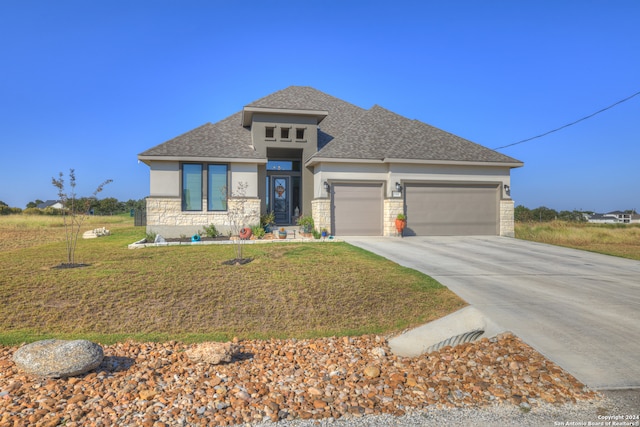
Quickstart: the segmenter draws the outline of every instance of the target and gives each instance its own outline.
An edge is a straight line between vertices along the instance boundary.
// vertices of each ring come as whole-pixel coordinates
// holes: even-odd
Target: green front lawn
[[[441,317],[465,305],[456,295],[429,277],[344,243],[276,243],[245,245],[244,255],[254,260],[243,266],[222,264],[235,256],[232,245],[175,246],[130,250],[126,245],[144,237],[144,228],[133,227],[129,218],[92,218],[83,230],[105,226],[113,232],[111,236],[79,241],[75,262],[88,263],[88,267],[69,269],[52,269],[66,260],[63,229],[52,219],[49,225],[33,224],[26,218],[23,224],[15,218],[9,221],[0,220],[0,241],[4,242],[0,260],[0,343],[11,344],[51,337],[92,339],[106,344],[131,338],[137,340],[179,340],[183,341],[224,340],[232,338],[309,337],[394,332]],[[38,233],[46,237],[29,244],[23,243]],[[24,239],[19,245],[6,242],[20,236]]]

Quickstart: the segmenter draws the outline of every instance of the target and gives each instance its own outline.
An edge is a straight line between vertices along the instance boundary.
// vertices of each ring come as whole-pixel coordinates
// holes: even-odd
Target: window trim
[[[208,163],[186,162],[180,162],[180,188],[181,212],[227,212],[229,204],[229,193],[228,189],[230,168],[228,163]],[[211,198],[209,197],[211,184],[209,171],[211,166],[225,166],[225,186],[227,189],[224,195],[224,209],[210,209]],[[185,165],[200,166],[200,186],[199,209],[187,209],[187,201],[185,197]],[[206,197],[206,204],[205,201],[205,195]]]
[[[203,202],[204,188],[202,176],[203,170],[203,163],[196,163],[186,162],[181,164],[180,171],[181,169],[180,177],[181,183],[180,187],[181,209],[182,212],[201,212],[203,209]],[[187,209],[187,200],[185,196],[185,190],[187,190],[185,187],[185,165],[200,166],[200,190],[199,205],[199,209]]]
[[[224,212],[228,211],[229,192],[228,188],[229,180],[229,164],[225,163],[206,163],[206,171],[207,175],[206,178],[207,186],[206,190],[207,200],[207,212]],[[225,186],[226,190],[224,196],[225,198],[223,203],[224,205],[224,209],[211,209],[211,200],[210,193],[211,195],[210,168],[212,166],[225,166]]]
[[[275,137],[276,131],[276,126],[274,125],[272,126],[265,126],[265,140],[270,140],[268,141],[276,140],[276,135]],[[268,136],[268,131],[271,130],[272,134],[272,136]]]
[[[292,140],[291,135],[291,131],[292,127],[290,126],[280,126],[280,140],[283,141],[287,141],[287,142]],[[286,131],[287,132],[287,136],[286,137],[282,134]]]
[[[295,138],[296,142],[305,142],[307,141],[306,136],[306,128],[304,127],[300,127],[302,128],[296,128],[295,131]],[[300,139],[298,136],[298,132],[302,131],[302,136]]]

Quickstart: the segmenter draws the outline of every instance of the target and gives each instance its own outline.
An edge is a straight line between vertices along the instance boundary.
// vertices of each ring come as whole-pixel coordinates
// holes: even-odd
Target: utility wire
[[[613,107],[626,101],[640,94],[640,92],[637,92],[604,108],[580,119],[557,128],[539,135],[500,147],[494,148],[494,150],[498,150],[516,145],[533,140],[534,139],[540,138],[568,127],[576,124],[580,122],[588,119]]]

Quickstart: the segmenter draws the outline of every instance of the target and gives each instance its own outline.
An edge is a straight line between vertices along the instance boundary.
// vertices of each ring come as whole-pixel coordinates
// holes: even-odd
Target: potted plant
[[[406,226],[406,215],[402,213],[401,213],[397,215],[395,222],[396,229],[398,233],[402,236],[403,231]]]
[[[302,216],[297,219],[297,223],[301,228],[302,233],[306,233],[307,234],[311,233],[314,228],[314,221],[312,216],[306,215],[308,216]]]
[[[261,216],[260,219],[261,224],[263,227],[265,232],[268,233],[272,231],[272,226],[275,222],[275,213],[272,211]]]
[[[328,230],[326,228],[322,228],[321,231],[321,236],[322,238],[326,238],[328,235]]]
[[[287,237],[287,230],[286,232],[285,228],[280,228],[279,232],[278,233],[280,239],[286,239]]]

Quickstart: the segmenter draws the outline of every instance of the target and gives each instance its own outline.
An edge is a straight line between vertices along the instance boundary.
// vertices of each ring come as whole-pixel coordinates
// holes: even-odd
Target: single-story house
[[[620,211],[613,211],[608,213],[602,214],[595,213],[587,218],[588,222],[593,223],[621,223],[625,224],[636,223],[640,222],[640,215],[633,213],[624,212]]]
[[[45,209],[49,207],[53,208],[54,209],[62,209],[63,205],[61,201],[57,200],[48,200],[46,201],[41,203],[36,206],[39,209]]]
[[[312,215],[317,230],[325,228],[335,236],[364,235],[392,236],[396,234],[394,221],[398,213],[405,213],[407,220],[405,235],[514,235],[514,203],[510,196],[510,169],[523,166],[522,162],[419,121],[406,118],[376,105],[369,109],[364,109],[310,87],[291,86],[246,105],[238,112],[216,123],[208,123],[138,154],[138,159],[150,166],[150,193],[147,199],[147,230],[168,237],[193,234],[211,223],[224,233],[229,230],[229,211],[240,203],[253,214],[246,225],[258,224],[260,214],[274,212],[277,225],[293,225],[298,215]]]

